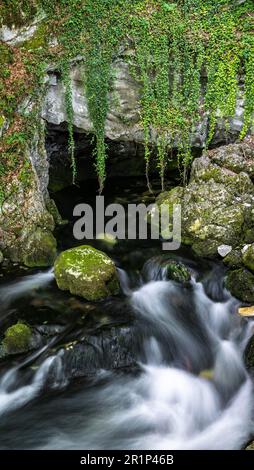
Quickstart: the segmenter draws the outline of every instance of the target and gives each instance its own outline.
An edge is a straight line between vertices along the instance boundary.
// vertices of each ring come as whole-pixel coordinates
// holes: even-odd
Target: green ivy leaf
[[[174,10],[177,6],[177,4],[175,3],[167,4],[169,3],[163,3],[163,5],[162,6],[165,11],[170,12]]]

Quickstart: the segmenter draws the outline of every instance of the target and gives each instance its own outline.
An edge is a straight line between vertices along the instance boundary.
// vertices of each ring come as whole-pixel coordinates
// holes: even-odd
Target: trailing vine
[[[98,1],[95,9],[93,0],[87,0],[86,7],[89,14],[84,20],[84,29],[87,35],[87,41],[85,49],[85,63],[84,88],[88,104],[89,115],[93,124],[96,141],[95,158],[96,156],[96,166],[99,182],[99,192],[102,193],[106,176],[106,156],[105,133],[105,124],[108,111],[108,96],[112,78],[111,67],[114,49],[118,45],[117,36],[120,31],[116,27],[117,18],[115,18],[116,22],[109,21],[112,4],[118,3],[111,0]]]
[[[75,156],[75,148],[74,133],[73,126],[74,114],[72,102],[72,91],[70,75],[70,63],[66,61],[63,61],[60,68],[65,89],[65,105],[67,117],[67,122],[69,138],[68,143],[68,148],[71,160],[72,174],[72,181],[74,185],[76,182],[76,178],[77,174]]]

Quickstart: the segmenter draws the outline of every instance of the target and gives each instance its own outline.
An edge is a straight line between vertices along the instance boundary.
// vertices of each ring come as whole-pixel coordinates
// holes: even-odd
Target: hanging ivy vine
[[[84,68],[83,80],[86,99],[95,137],[95,164],[101,192],[105,183],[107,150],[105,143],[105,124],[109,109],[109,98],[114,79],[112,64],[122,46],[134,47],[135,52],[130,61],[130,69],[142,88],[140,121],[144,136],[144,153],[148,186],[152,149],[157,148],[157,166],[163,189],[166,170],[172,148],[178,148],[178,158],[185,182],[192,157],[192,145],[197,126],[202,121],[209,120],[209,133],[205,145],[211,143],[219,120],[224,123],[225,129],[229,129],[230,120],[235,114],[240,78],[244,80],[245,116],[240,138],[244,137],[253,124],[254,106],[254,16],[252,0],[240,3],[236,0],[130,0],[12,0],[13,14],[10,18],[7,0],[3,0],[0,6],[1,23],[20,23],[17,18],[22,18],[22,24],[39,12],[45,13],[44,28],[29,57],[33,64],[33,71],[41,62],[41,58],[52,61],[52,54],[60,70],[65,90],[66,113],[69,136],[69,148],[74,183],[77,176],[76,172],[72,98],[70,71],[72,61],[78,57]],[[51,53],[47,40],[57,38],[56,54]],[[0,72],[8,79],[8,66]],[[8,101],[0,92],[0,100]],[[28,47],[33,47],[28,40]]]
[[[75,156],[75,148],[74,133],[73,126],[74,114],[72,100],[72,90],[70,74],[70,63],[67,61],[63,61],[61,64],[60,69],[62,76],[63,83],[65,88],[65,104],[67,119],[68,132],[69,136],[68,144],[68,148],[71,160],[72,174],[72,181],[74,185],[76,182],[76,178],[77,174]]]

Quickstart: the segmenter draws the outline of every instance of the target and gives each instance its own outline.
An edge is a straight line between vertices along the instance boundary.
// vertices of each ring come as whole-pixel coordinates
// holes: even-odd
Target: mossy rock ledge
[[[106,254],[87,245],[67,250],[61,253],[55,262],[54,267],[55,276],[58,287],[62,290],[68,291],[72,294],[80,296],[91,301],[99,300],[118,293],[119,291],[119,285],[116,268],[114,263]]]
[[[171,221],[169,228],[172,231],[172,221],[173,207],[177,204],[181,204],[181,240],[183,244],[191,245],[194,252],[201,257],[218,258],[218,250],[221,245],[228,245],[234,251],[241,251],[246,244],[250,245],[244,257],[243,264],[252,271],[254,267],[254,216],[253,207],[254,201],[253,168],[250,162],[254,161],[254,146],[251,140],[246,139],[243,143],[224,146],[209,151],[193,161],[189,183],[186,187],[176,187],[169,191],[163,192],[157,197],[156,201],[159,206],[164,205],[168,208]],[[239,157],[240,167],[235,164]]]

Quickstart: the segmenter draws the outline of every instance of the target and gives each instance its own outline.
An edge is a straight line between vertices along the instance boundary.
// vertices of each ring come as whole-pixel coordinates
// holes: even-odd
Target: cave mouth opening
[[[49,181],[48,188],[50,196],[54,199],[62,217],[69,220],[72,218],[73,207],[80,202],[87,202],[95,199],[98,194],[98,181],[96,173],[94,152],[95,148],[95,141],[92,133],[85,133],[74,127],[75,155],[77,174],[76,185],[72,185],[72,173],[71,162],[68,150],[68,136],[67,123],[59,125],[47,124],[45,145],[49,164]],[[106,199],[114,200],[114,196],[119,198],[122,189],[123,194],[131,196],[132,192],[144,194],[148,191],[145,170],[144,145],[131,141],[114,141],[106,138],[107,151],[106,172],[107,176],[103,193]],[[177,161],[177,152],[173,150],[165,177],[166,182],[165,189],[169,189],[182,183]],[[155,196],[162,190],[156,160],[156,148],[151,150],[150,181]],[[194,156],[200,156],[201,150],[194,149]]]

